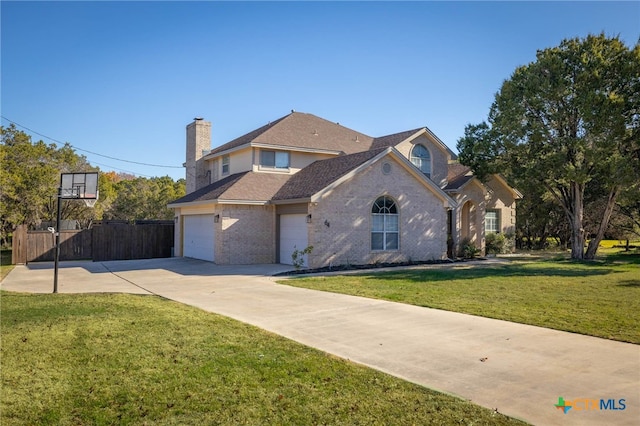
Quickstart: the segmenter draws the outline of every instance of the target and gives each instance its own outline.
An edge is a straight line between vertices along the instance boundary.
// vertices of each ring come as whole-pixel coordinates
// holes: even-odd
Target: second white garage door
[[[293,265],[292,254],[295,249],[304,250],[308,245],[308,225],[306,222],[306,214],[284,214],[280,216],[280,248],[279,252],[280,258],[280,263]],[[307,266],[306,254],[303,266]]]
[[[215,240],[214,215],[193,215],[191,216],[184,216],[183,241],[183,256],[198,259],[214,262],[215,258],[214,253]]]

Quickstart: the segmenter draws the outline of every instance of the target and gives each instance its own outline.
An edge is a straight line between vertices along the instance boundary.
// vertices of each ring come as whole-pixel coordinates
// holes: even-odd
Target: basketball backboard
[[[60,197],[64,199],[98,199],[98,172],[82,172],[80,173],[65,173],[61,174],[61,193]]]

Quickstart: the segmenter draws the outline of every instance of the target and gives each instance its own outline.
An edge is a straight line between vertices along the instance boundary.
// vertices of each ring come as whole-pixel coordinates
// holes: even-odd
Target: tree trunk
[[[618,186],[614,186],[610,191],[605,209],[595,237],[589,243],[585,257],[585,259],[594,260],[598,247],[608,226],[612,214],[615,207],[615,201],[620,188]]]
[[[584,230],[582,226],[583,222],[584,204],[583,206],[584,185],[575,182],[571,182],[571,189],[573,200],[570,219],[571,223],[571,258],[575,260],[582,260],[584,257]]]

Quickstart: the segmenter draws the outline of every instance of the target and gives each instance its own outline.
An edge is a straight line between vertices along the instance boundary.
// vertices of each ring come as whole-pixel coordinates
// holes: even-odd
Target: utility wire
[[[114,157],[101,154],[80,148],[69,143],[68,143],[71,147],[79,151],[85,152],[94,155],[118,161],[134,164],[153,167],[164,168],[184,168],[180,166],[160,165],[126,160]],[[0,116],[3,119],[32,133],[40,136],[65,146],[65,143],[36,131],[18,123],[4,116]]]
[[[90,163],[93,165],[97,165],[109,168],[110,169],[115,170],[126,173],[136,176],[151,178],[156,177],[154,176],[147,175],[132,171],[119,168],[109,165],[93,161]]]

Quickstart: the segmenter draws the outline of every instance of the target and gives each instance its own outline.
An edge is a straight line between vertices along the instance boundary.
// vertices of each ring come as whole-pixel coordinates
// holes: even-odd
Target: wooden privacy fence
[[[108,223],[97,225],[85,230],[60,231],[60,260],[88,260],[99,261],[141,259],[171,257],[174,244],[174,221],[142,221],[132,225],[124,223]],[[53,261],[55,254],[55,235],[48,231],[28,231],[26,225],[19,225],[13,235],[12,263],[17,264],[25,264],[30,262],[47,261]]]

